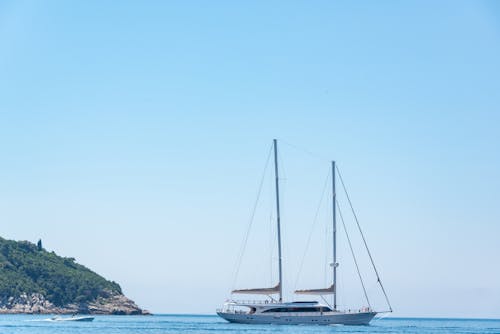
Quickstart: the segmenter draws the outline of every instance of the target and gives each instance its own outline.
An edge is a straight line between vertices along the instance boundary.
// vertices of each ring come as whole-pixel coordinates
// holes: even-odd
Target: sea
[[[179,333],[210,334],[219,333],[230,334],[243,333],[247,334],[268,333],[310,334],[317,333],[403,333],[407,334],[416,333],[420,334],[429,333],[443,334],[452,333],[500,333],[500,320],[454,319],[400,318],[384,318],[372,321],[371,326],[325,326],[254,325],[230,324],[214,315],[165,315],[143,316],[96,316],[94,322],[61,322],[47,321],[48,315],[0,315],[0,333],[13,334],[22,334],[26,333],[47,334],[65,333],[78,334],[88,333],[97,334],[126,334],[139,333],[152,334]]]

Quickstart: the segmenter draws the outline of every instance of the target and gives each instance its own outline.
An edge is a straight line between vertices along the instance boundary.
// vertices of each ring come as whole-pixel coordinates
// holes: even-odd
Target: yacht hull
[[[251,324],[269,324],[292,325],[301,325],[305,324],[318,325],[369,325],[370,321],[374,318],[377,313],[373,312],[345,313],[335,313],[312,315],[273,315],[253,314],[243,313],[217,312],[218,315],[224,319],[232,323]]]

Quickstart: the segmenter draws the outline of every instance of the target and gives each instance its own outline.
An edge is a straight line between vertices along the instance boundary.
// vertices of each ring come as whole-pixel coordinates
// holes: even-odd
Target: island
[[[62,257],[43,248],[41,240],[36,244],[26,241],[12,241],[0,237],[0,314],[15,314],[19,313],[38,314],[75,314],[141,315],[150,313],[141,309],[131,300],[124,295],[119,284],[113,281],[109,281],[81,264],[76,263],[74,258]]]

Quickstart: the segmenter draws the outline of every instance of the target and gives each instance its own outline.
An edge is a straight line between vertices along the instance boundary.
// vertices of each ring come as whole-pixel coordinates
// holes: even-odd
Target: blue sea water
[[[288,326],[250,325],[230,324],[215,316],[187,315],[124,316],[97,316],[93,322],[55,322],[43,321],[49,316],[31,315],[0,315],[0,333],[22,334],[27,333],[46,334],[67,333],[78,334],[87,333],[112,334],[121,333],[125,334],[140,333],[150,334],[181,333],[192,333],[196,334],[217,333],[231,334],[236,333],[254,334],[261,333],[286,333],[297,334],[330,333],[426,333],[446,334],[451,333],[500,333],[500,320],[445,319],[386,318],[373,321],[370,326]]]

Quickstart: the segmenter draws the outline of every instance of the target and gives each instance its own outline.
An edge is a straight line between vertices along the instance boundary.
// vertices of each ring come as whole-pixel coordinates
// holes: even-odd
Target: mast
[[[273,140],[274,152],[275,174],[276,200],[277,222],[278,251],[279,263],[279,302],[282,302],[283,297],[282,278],[282,261],[281,240],[280,217],[279,193],[279,178],[278,174],[277,143],[276,139]]]
[[[335,175],[335,161],[332,161],[332,195],[333,201],[332,205],[333,215],[333,277],[334,297],[333,295],[334,300],[333,305],[335,311],[337,308],[337,285],[336,278],[337,270],[336,247],[336,198]]]

